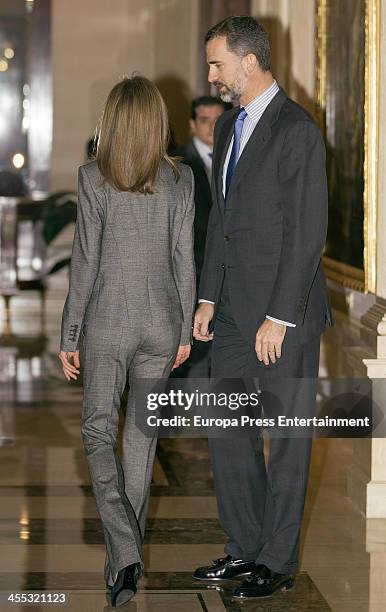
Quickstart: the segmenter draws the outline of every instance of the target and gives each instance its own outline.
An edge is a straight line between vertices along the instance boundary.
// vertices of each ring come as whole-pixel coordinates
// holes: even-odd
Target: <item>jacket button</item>
[[[225,264],[221,264],[221,268],[224,269],[225,269]]]
[[[230,236],[229,235],[225,235],[224,238],[225,241],[229,241],[230,240]]]

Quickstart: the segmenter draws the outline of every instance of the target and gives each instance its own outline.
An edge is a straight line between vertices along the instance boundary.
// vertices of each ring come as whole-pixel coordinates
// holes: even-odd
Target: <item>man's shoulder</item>
[[[176,150],[175,155],[181,157],[182,165],[186,165],[189,166],[193,173],[196,182],[204,181],[208,181],[204,163],[199,153],[194,144],[193,139],[185,145],[181,147]]]
[[[191,160],[195,158],[199,155],[194,145],[193,140],[189,140],[188,142],[181,146],[176,149],[173,153],[175,155],[182,158],[182,161],[186,163]]]
[[[298,103],[290,98],[287,97],[281,109],[279,117],[279,122],[283,127],[287,128],[300,123],[305,123],[316,128],[318,127],[315,120],[311,113]]]
[[[284,135],[284,141],[293,145],[303,143],[307,143],[311,146],[317,143],[319,147],[324,147],[324,139],[321,130],[312,114],[298,103],[288,97],[284,103],[278,118],[277,125]]]

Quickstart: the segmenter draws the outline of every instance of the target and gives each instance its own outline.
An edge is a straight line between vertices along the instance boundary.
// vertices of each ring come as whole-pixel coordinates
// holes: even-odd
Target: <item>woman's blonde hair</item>
[[[107,99],[100,124],[96,157],[99,169],[106,181],[117,190],[124,191],[139,192],[145,194],[153,193],[156,179],[161,161],[165,160],[173,170],[177,181],[180,175],[176,161],[166,153],[170,134],[167,108],[160,92],[154,83],[142,76],[135,76],[131,78],[124,78],[113,87]]]

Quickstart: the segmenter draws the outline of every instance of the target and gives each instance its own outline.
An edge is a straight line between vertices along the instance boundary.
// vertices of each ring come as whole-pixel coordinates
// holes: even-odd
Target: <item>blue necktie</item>
[[[247,115],[247,113],[243,107],[239,112],[234,128],[234,136],[232,149],[227,169],[225,189],[225,197],[227,196],[232,177],[238,161],[240,147],[240,143],[243,126],[244,121]]]

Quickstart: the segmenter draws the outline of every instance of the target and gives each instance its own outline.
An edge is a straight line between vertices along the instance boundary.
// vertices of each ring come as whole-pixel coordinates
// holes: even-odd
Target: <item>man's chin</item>
[[[219,96],[222,101],[226,103],[230,103],[232,102],[232,98],[230,94],[228,92],[224,93],[219,92]]]

